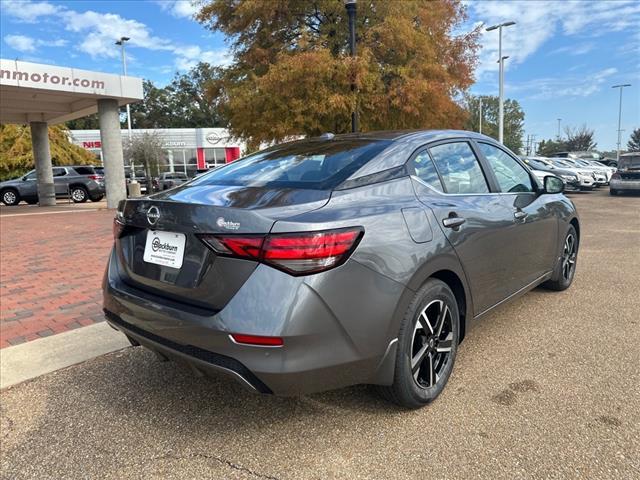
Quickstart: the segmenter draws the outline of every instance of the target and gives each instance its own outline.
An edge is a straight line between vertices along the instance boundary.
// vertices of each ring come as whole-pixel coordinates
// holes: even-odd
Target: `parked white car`
[[[607,185],[609,182],[610,175],[608,176],[601,168],[592,166],[584,160],[580,159],[568,158],[563,158],[557,159],[576,168],[583,169],[594,173],[594,178],[596,186]]]
[[[565,162],[563,158],[546,158],[536,157],[537,160],[552,166],[571,172],[577,176],[579,181],[580,190],[592,190],[596,185],[596,176],[594,171],[576,167],[568,162]]]

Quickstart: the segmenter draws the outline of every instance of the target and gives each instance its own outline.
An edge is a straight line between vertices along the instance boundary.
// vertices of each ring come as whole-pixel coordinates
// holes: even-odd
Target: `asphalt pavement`
[[[0,391],[0,474],[2,478],[214,478],[218,479],[407,478],[567,478],[640,479],[640,196],[610,197],[606,190],[572,196],[581,214],[582,236],[576,278],[571,289],[559,293],[538,289],[486,316],[469,334],[460,348],[453,376],[439,400],[419,411],[403,411],[378,398],[373,387],[361,386],[300,398],[280,398],[250,394],[226,378],[197,378],[177,364],[158,362],[154,355],[140,348],[128,348]]]

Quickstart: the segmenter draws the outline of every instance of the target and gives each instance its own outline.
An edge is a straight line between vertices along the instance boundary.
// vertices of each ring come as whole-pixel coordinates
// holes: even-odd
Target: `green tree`
[[[9,124],[0,126],[0,181],[20,176],[34,168],[34,160],[32,148],[30,127],[26,125],[18,125]],[[68,129],[62,125],[49,126],[49,139],[51,156],[53,165],[90,164],[97,163],[95,158],[90,152],[70,142]]]
[[[467,95],[465,98],[465,103],[467,107],[468,117],[464,127],[468,130],[479,131],[479,99],[482,98],[482,133],[491,137],[497,140],[499,137],[499,98],[495,96],[475,96]],[[518,101],[510,99],[506,99],[504,103],[504,145],[516,153],[522,153],[525,115]]]
[[[640,128],[635,128],[637,129],[634,129],[630,136],[630,138],[627,144],[627,147],[628,151],[636,152],[640,152]]]
[[[146,174],[147,182],[147,192],[153,192],[152,179],[160,174],[160,165],[164,156],[164,148],[163,150],[164,141],[163,137],[157,132],[145,132],[140,135],[133,136],[131,140],[127,140],[124,145],[124,151],[125,157],[131,159],[136,165],[143,165]]]
[[[222,72],[221,78],[210,83],[210,98],[215,99],[233,134],[248,141],[250,147],[263,142],[277,141],[298,135],[315,135],[329,131],[340,133],[349,131],[351,110],[358,107],[361,130],[408,128],[446,128],[463,126],[467,112],[454,100],[472,84],[479,30],[459,35],[453,33],[462,27],[466,18],[465,6],[458,0],[443,0],[436,2],[424,0],[373,0],[358,3],[357,34],[358,57],[351,59],[348,50],[348,23],[344,3],[336,0],[277,0],[263,1],[241,0],[208,0],[202,7],[196,18],[207,27],[226,34],[234,56],[232,64]],[[357,92],[350,91],[352,82]]]
[[[562,140],[554,140],[550,139],[548,140],[541,140],[536,149],[536,154],[542,156],[552,156],[555,152],[567,151],[567,144]]]
[[[596,149],[597,145],[593,138],[595,133],[593,129],[589,129],[585,124],[576,128],[568,126],[564,129],[566,140],[564,141],[566,151],[591,151]]]

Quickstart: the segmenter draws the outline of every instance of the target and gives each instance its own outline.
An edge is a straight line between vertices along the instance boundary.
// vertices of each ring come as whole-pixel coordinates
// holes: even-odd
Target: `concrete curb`
[[[96,324],[0,350],[0,390],[25,381],[129,346],[129,342],[124,335],[115,331],[105,322]]]

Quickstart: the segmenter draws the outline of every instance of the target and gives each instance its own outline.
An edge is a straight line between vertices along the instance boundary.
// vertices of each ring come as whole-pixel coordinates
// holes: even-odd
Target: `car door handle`
[[[525,219],[528,215],[527,213],[521,210],[519,210],[514,213],[514,218],[517,220],[521,220]]]
[[[443,226],[447,228],[451,228],[455,230],[456,229],[466,222],[466,219],[465,219],[461,217],[449,217],[442,220]]]

